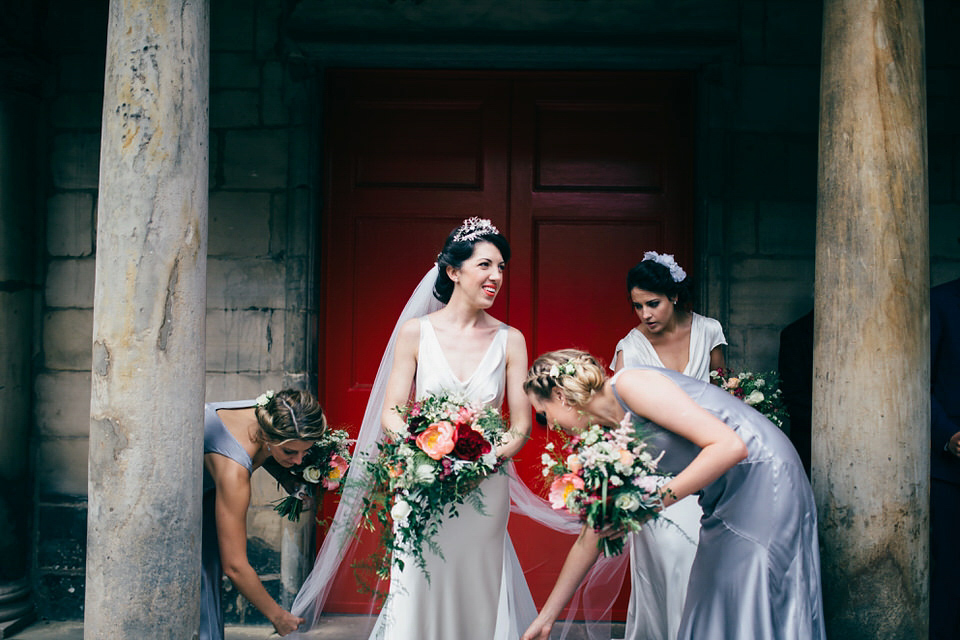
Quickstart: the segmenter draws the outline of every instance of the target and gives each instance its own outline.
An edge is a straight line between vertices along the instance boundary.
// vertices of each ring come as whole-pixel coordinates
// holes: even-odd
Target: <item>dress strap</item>
[[[632,413],[631,409],[628,406],[623,400],[619,394],[616,388],[616,383],[619,376],[623,371],[628,370],[624,368],[617,372],[610,380],[611,388],[613,392],[616,399],[622,408],[629,413]]]

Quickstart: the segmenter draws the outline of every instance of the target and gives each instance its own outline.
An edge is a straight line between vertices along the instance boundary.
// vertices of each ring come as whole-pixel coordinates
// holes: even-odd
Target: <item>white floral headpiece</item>
[[[662,254],[652,251],[646,251],[642,260],[651,260],[667,268],[670,272],[672,279],[676,282],[682,282],[686,277],[686,273],[676,262],[672,254]]]
[[[568,360],[568,361],[559,365],[554,365],[550,368],[549,373],[550,377],[557,379],[562,375],[576,375],[576,368],[572,360]]]
[[[275,393],[273,390],[267,390],[256,398],[256,405],[259,407],[266,407],[270,400],[274,397]]]
[[[454,242],[471,241],[481,236],[493,234],[499,234],[499,230],[495,227],[489,219],[482,219],[478,217],[472,217],[465,220],[461,226],[456,230],[453,239]]]

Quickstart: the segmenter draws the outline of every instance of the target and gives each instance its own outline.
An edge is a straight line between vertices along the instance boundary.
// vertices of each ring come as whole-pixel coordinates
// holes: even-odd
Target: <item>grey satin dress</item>
[[[201,552],[201,621],[198,640],[224,640],[223,614],[221,604],[221,592],[222,572],[215,516],[215,504],[216,492],[213,478],[204,467],[203,477],[202,545]],[[237,409],[255,406],[255,400],[245,400],[213,403],[206,403],[204,417],[204,454],[217,453],[237,462],[252,474],[253,462],[245,450],[224,426],[217,413],[217,409]]]
[[[783,432],[750,406],[717,387],[669,370],[650,367],[637,367],[656,371],[673,381],[699,405],[731,427],[746,444],[747,457],[698,493],[703,513],[697,553],[693,562],[678,636],[679,640],[750,639],[779,640],[820,640],[825,638],[822,604],[816,510],[812,490],[797,453]],[[672,475],[682,471],[701,450],[693,443],[649,421],[635,416],[633,420],[655,454],[665,451],[659,467]],[[615,395],[619,374],[611,378]],[[626,411],[631,411],[617,393],[617,399]]]

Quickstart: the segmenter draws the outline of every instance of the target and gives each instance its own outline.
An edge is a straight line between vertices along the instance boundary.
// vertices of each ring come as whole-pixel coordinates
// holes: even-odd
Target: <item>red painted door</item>
[[[625,293],[625,273],[649,249],[674,253],[683,266],[692,267],[692,98],[690,77],[682,74],[602,73],[537,74],[502,72],[357,72],[330,72],[327,99],[327,198],[323,219],[321,379],[319,392],[333,424],[358,428],[383,349],[409,293],[431,264],[447,233],[468,215],[491,218],[510,240],[513,251],[504,289],[491,313],[524,332],[532,357],[550,349],[577,345],[609,362],[616,342],[636,323]],[[538,606],[547,596],[571,541],[514,518],[509,528]],[[522,476],[532,488],[542,488],[539,460],[546,433],[535,426],[534,438],[516,459]],[[332,590],[330,609],[360,613],[350,584]]]

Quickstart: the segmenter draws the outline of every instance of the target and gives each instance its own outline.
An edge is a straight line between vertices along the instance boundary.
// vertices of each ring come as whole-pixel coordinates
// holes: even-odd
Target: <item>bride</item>
[[[406,306],[386,352],[372,392],[354,454],[355,460],[374,454],[382,428],[399,433],[405,426],[394,408],[408,402],[413,387],[417,398],[440,392],[499,408],[506,399],[511,425],[509,436],[497,449],[498,456],[511,459],[529,438],[531,411],[522,386],[528,365],[524,335],[488,314],[503,284],[503,272],[510,255],[510,245],[489,220],[470,218],[449,234],[434,268],[428,273]],[[438,640],[452,638],[515,640],[537,614],[506,528],[510,505],[510,479],[498,473],[485,479],[475,491],[482,492],[483,513],[470,507],[460,508],[458,517],[445,518],[436,539],[444,557],[425,551],[429,578],[408,558],[403,571],[393,559],[388,596],[370,637],[394,640]],[[364,464],[353,464],[336,515],[313,568],[292,609],[316,626],[332,579],[358,521],[363,497]],[[430,314],[429,294],[444,305]]]

